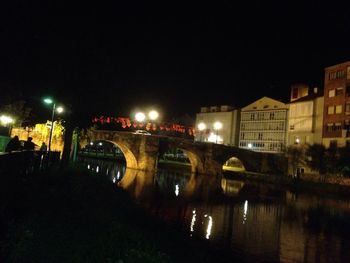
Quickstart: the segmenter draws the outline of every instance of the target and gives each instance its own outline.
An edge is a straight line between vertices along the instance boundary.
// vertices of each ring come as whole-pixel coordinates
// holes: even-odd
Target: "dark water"
[[[233,263],[238,259],[247,262],[350,262],[350,201],[334,199],[302,193],[298,194],[269,185],[229,178],[200,175],[196,176],[185,172],[161,170],[156,174],[150,174],[140,171],[125,169],[125,164],[84,159],[84,164],[87,168],[107,178],[125,189],[134,197],[137,202],[152,214],[177,227],[186,235],[196,240],[201,240],[222,251],[229,251]]]

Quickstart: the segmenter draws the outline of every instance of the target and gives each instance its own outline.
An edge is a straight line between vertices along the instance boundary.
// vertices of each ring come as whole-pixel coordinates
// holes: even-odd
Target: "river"
[[[297,193],[266,184],[238,179],[233,176],[216,176],[194,175],[182,170],[172,170],[160,169],[155,175],[136,170],[126,169],[124,164],[111,161],[105,161],[93,159],[83,159],[82,162],[86,168],[96,173],[129,192],[136,202],[151,214],[163,220],[168,224],[175,227],[185,235],[194,241],[211,246],[217,250],[221,250],[231,257],[233,261],[252,262],[350,262],[350,201],[304,193]]]

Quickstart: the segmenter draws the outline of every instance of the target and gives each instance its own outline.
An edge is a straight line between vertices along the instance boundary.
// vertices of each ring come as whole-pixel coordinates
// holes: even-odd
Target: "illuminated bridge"
[[[275,174],[284,173],[286,165],[285,160],[282,156],[274,154],[256,152],[244,149],[212,143],[201,143],[181,138],[151,135],[146,135],[134,134],[130,132],[102,130],[89,130],[84,138],[81,138],[80,143],[81,148],[85,147],[90,141],[107,141],[116,145],[123,152],[126,162],[126,166],[129,168],[151,172],[156,171],[159,157],[170,149],[177,148],[182,150],[187,156],[191,164],[191,169],[193,173],[206,174],[217,174],[222,172],[222,167],[225,162],[234,156],[241,161],[246,171],[265,173],[271,173]]]

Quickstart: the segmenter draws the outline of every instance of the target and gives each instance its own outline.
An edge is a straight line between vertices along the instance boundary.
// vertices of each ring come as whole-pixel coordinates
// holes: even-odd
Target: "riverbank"
[[[332,197],[346,198],[350,197],[350,186],[346,184],[338,183],[341,178],[337,178],[329,176],[324,176],[306,175],[298,179],[290,176],[280,175],[270,175],[257,173],[247,172],[227,172],[222,175],[228,178],[235,178],[243,180],[248,180],[270,184],[272,184],[282,188],[288,190],[295,192],[307,192],[312,194],[321,195],[326,195]],[[350,178],[343,178],[344,182]]]
[[[0,262],[144,262],[212,262],[216,255],[204,246],[198,247],[188,238],[182,235],[180,229],[169,229],[161,222],[147,216],[140,208],[136,206],[126,193],[104,178],[89,174],[85,171],[70,168],[66,170],[56,170],[49,173],[33,175],[29,177],[9,176],[2,174],[0,181]]]

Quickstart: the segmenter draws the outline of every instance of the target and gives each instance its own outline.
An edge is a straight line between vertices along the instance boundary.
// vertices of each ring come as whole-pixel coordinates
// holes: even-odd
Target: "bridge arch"
[[[133,168],[138,167],[137,159],[136,158],[132,151],[131,151],[126,143],[123,143],[123,141],[117,141],[105,139],[94,139],[89,143],[104,142],[110,143],[119,148],[122,153],[124,156],[126,163],[126,167],[130,167]],[[86,143],[82,145],[85,147],[89,144],[88,143]]]
[[[133,168],[138,167],[137,159],[136,158],[132,151],[131,151],[127,145],[128,144],[123,143],[123,141],[118,141],[118,142],[111,140],[104,140],[112,143],[120,149],[123,154],[126,161],[126,167],[129,168]]]
[[[181,142],[169,140],[168,143],[168,149],[172,149],[176,148],[182,150],[186,155],[191,165],[191,173],[195,173],[202,172],[204,166],[203,161],[201,157],[201,153],[197,151],[197,149],[193,147],[192,148],[192,144],[186,144]]]
[[[235,156],[234,156],[232,157],[231,157],[223,164],[222,169],[225,171],[241,172],[246,171],[246,169],[243,163],[240,159]]]

